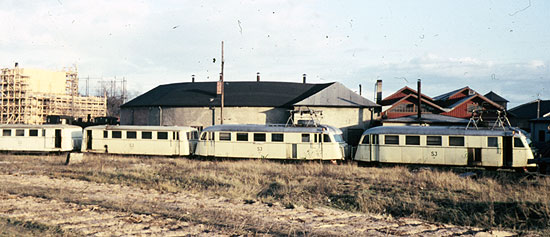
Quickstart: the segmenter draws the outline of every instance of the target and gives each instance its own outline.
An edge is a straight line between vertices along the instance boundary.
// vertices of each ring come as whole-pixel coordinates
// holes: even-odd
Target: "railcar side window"
[[[5,136],[11,136],[11,129],[4,129],[2,135]]]
[[[497,137],[488,137],[488,147],[498,147],[498,141]]]
[[[385,135],[384,138],[385,138],[384,140],[385,144],[399,144],[399,136],[395,135]]]
[[[248,133],[237,133],[237,141],[248,141]]]
[[[266,140],[266,134],[264,133],[254,133],[253,136],[254,141],[258,141],[265,142]]]
[[[449,146],[464,146],[464,137],[456,137],[450,136],[449,139]]]
[[[427,141],[426,139],[427,145],[440,146],[442,145],[442,137],[440,136],[427,136]]]
[[[29,130],[29,136],[38,136],[38,130],[36,129],[33,129]]]
[[[330,136],[327,134],[323,134],[323,141],[326,143],[330,143],[331,141]]]
[[[227,132],[223,132],[219,133],[219,140],[222,141],[230,141],[231,139],[231,133]]]
[[[406,136],[406,145],[420,145],[420,136]]]
[[[136,131],[127,131],[126,137],[128,138],[126,139],[135,139],[137,138],[137,134]]]
[[[108,131],[103,131],[103,138],[108,138]]]
[[[167,140],[168,138],[168,132],[157,132],[157,139]]]
[[[516,137],[514,139],[514,147],[524,147],[524,145],[520,138]]]
[[[18,136],[24,136],[24,130],[22,129],[16,129],[16,131],[15,135]]]
[[[284,140],[283,134],[279,134],[276,133],[272,134],[271,135],[272,142],[283,142]]]
[[[380,135],[377,134],[373,135],[372,144],[379,144],[379,136]]]
[[[369,139],[370,141],[369,137],[370,139],[370,135],[365,135],[363,138],[362,142],[360,143],[363,144],[369,144],[370,143]]]
[[[141,134],[141,138],[144,139],[152,139],[152,132],[142,132]]]
[[[301,135],[302,137],[302,142],[310,142],[310,134],[303,134]]]
[[[122,135],[121,131],[112,131],[112,138],[120,138],[122,137],[121,133]]]

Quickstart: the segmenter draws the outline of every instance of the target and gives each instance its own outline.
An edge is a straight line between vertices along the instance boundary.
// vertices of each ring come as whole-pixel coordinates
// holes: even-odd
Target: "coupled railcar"
[[[193,154],[196,144],[198,136],[197,130],[191,127],[177,126],[159,126],[111,125],[98,125],[85,128],[82,150],[83,153],[102,153],[132,155],[148,155],[171,156],[188,156]]]
[[[432,126],[428,127],[418,126],[383,126],[369,129],[364,132],[357,149],[354,160],[358,161],[371,162],[409,164],[444,165],[453,166],[474,166],[492,168],[518,168],[533,167],[533,164],[527,164],[528,160],[533,158],[533,154],[529,146],[529,140],[519,129],[507,128],[506,130],[468,129],[461,127],[450,127]]]
[[[207,157],[234,158],[254,158],[277,159],[333,160],[345,160],[348,147],[343,139],[341,130],[331,126],[325,125],[302,127],[279,125],[234,125],[216,125],[205,128],[202,133],[197,145],[195,155]]]
[[[15,152],[67,152],[80,150],[82,139],[82,128],[77,126],[60,124],[54,125],[34,125],[12,124],[0,125],[0,151]]]

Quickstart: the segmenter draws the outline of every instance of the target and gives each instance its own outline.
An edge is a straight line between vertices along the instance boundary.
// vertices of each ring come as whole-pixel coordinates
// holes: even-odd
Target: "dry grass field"
[[[389,234],[420,234],[402,229],[397,225],[412,218],[433,224],[431,235],[441,235],[453,228],[460,234],[473,234],[480,230],[505,230],[520,234],[544,235],[550,231],[550,178],[503,171],[468,170],[455,168],[373,167],[360,167],[353,163],[337,165],[315,162],[292,162],[288,163],[257,160],[210,161],[193,159],[103,156],[86,156],[82,162],[64,165],[64,157],[48,156],[22,156],[0,155],[0,199],[10,203],[24,203],[56,209],[61,208],[59,203],[70,203],[72,210],[95,212],[113,217],[113,223],[151,223],[161,229],[176,231],[186,226],[192,235],[236,234],[299,235],[352,235],[358,233],[339,229],[320,231],[321,226],[306,226],[306,217],[315,211],[324,213],[316,216],[342,215],[349,219],[333,226],[354,225],[355,218],[366,218],[366,214],[385,223]],[[38,217],[18,218],[15,214],[11,216],[0,216],[0,235],[70,235],[73,233],[60,228],[57,222],[45,223]],[[165,204],[198,200],[187,207],[164,205],[157,205],[156,199],[163,199]],[[276,215],[270,211],[246,215],[266,206],[279,208]],[[459,175],[467,171],[476,173],[476,178],[464,178]],[[302,219],[289,217],[289,209],[299,213]],[[457,229],[450,226],[471,226],[475,229]],[[225,202],[226,207],[210,208]],[[320,220],[326,224],[335,218]],[[8,204],[2,207],[9,214]],[[361,222],[354,227],[361,228]]]

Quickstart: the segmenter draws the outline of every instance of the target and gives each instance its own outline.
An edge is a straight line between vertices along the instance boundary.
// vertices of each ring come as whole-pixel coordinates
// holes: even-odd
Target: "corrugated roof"
[[[537,118],[538,103],[536,100],[531,102],[520,105],[509,110],[513,115],[519,118],[532,119]],[[539,113],[541,117],[542,116],[550,112],[550,100],[541,100],[540,103],[540,109]]]
[[[494,92],[492,91],[491,91],[485,95],[484,96],[491,100],[495,102],[509,102],[509,101],[500,96]]]
[[[253,107],[285,107],[289,108],[293,105],[310,97],[331,86],[335,85],[335,83],[314,84],[304,83],[280,82],[224,82],[225,98],[224,105],[230,107],[250,106]],[[221,106],[220,96],[216,94],[216,86],[217,82],[188,82],[163,85],[157,87],[143,94],[121,106],[122,107],[154,107],[158,106],[169,107],[194,107]]]
[[[455,94],[463,90],[468,88],[469,87],[464,87],[459,89],[440,95],[432,98],[437,101],[440,100],[448,100],[449,98],[450,97]]]

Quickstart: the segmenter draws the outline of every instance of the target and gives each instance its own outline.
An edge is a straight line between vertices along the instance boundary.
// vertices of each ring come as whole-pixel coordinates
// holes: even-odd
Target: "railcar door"
[[[86,137],[86,148],[87,150],[91,150],[92,148],[92,130],[87,130]]]
[[[62,136],[61,129],[55,129],[55,138],[54,136],[55,142],[55,148],[61,148],[62,142]]]
[[[379,136],[380,135],[376,134],[371,135],[371,137],[370,154],[370,161],[380,161],[379,155]]]
[[[511,167],[513,162],[513,144],[512,146],[513,137],[509,136],[505,136],[504,138],[503,136],[503,166],[507,167]]]

